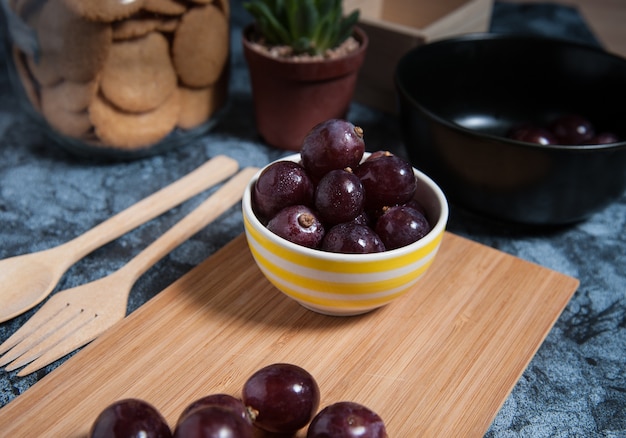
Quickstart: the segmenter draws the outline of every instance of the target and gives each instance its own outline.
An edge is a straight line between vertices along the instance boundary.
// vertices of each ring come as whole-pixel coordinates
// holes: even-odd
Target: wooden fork
[[[17,375],[25,376],[49,364],[91,341],[126,315],[128,297],[136,280],[163,257],[238,202],[241,198],[245,187],[258,169],[250,167],[241,171],[195,209],[121,268],[110,275],[89,283],[57,293],[50,298],[25,324],[0,346],[0,366],[5,366],[8,372],[28,364]]]
[[[28,310],[43,301],[53,290],[68,268],[94,250],[205,190],[235,174],[239,167],[237,160],[221,155],[211,159],[183,177],[100,223],[86,232],[61,245],[35,252],[11,257],[0,260],[0,323],[8,320]]]

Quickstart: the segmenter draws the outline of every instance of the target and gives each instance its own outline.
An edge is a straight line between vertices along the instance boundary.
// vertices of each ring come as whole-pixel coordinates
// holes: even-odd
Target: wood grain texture
[[[173,425],[187,403],[206,394],[220,392],[238,395],[246,378],[259,367],[275,362],[290,362],[305,367],[317,378],[322,394],[322,405],[342,400],[358,401],[377,411],[386,421],[390,437],[481,437],[579,284],[577,280],[447,232],[436,261],[414,290],[389,306],[359,317],[329,317],[310,312],[277,291],[257,270],[242,235],[151,300],[0,411],[0,436],[61,436],[71,438],[85,437],[94,418],[108,404],[123,397],[140,397],[154,404]]]

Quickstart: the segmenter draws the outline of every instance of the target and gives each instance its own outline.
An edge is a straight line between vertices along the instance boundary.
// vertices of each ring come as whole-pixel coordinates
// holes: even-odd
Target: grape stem
[[[312,226],[315,222],[315,218],[311,214],[305,213],[301,214],[298,218],[298,223],[304,228],[308,228]]]

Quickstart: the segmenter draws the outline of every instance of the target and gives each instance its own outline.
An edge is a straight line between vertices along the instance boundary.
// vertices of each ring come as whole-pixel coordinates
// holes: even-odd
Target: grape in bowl
[[[415,200],[422,205],[431,224],[431,229],[424,237],[406,246],[381,252],[365,254],[350,254],[325,251],[296,244],[276,235],[254,214],[252,196],[256,181],[265,168],[262,168],[251,180],[244,193],[242,205],[245,232],[249,248],[258,266],[268,280],[279,290],[306,308],[323,314],[341,316],[362,314],[388,304],[410,291],[419,292],[416,284],[434,260],[440,246],[447,223],[449,211],[445,195],[435,182],[425,174],[413,168],[418,188],[415,193]],[[300,154],[293,154],[280,160],[300,162]],[[363,161],[371,155],[365,152]]]

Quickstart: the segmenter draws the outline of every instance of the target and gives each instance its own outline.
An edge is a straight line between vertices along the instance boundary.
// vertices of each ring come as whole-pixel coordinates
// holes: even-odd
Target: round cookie
[[[58,72],[63,78],[77,82],[86,82],[92,80],[101,69],[112,42],[112,33],[110,24],[92,22],[78,15],[64,4],[62,0],[49,0],[43,5],[37,27],[42,56],[50,58],[50,62],[54,63]]]
[[[58,132],[69,137],[79,138],[84,135],[93,127],[87,111],[75,112],[66,110],[63,106],[64,102],[42,92],[41,99],[42,114],[50,126]]]
[[[128,1],[114,0],[63,0],[66,5],[77,14],[89,20],[109,23],[121,19],[127,18],[142,9],[144,2],[143,0],[132,0]]]
[[[187,9],[185,5],[175,0],[144,0],[144,4],[143,9],[146,11],[158,14],[169,15],[180,15],[184,13]]]
[[[129,113],[121,111],[108,102],[99,94],[92,102],[89,108],[89,113],[95,128],[96,134],[104,144],[110,147],[129,150],[134,150],[150,146],[166,137],[175,127],[180,109],[179,93],[176,89],[165,102],[155,110],[143,113]]]
[[[188,130],[196,127],[202,124],[208,120],[212,114],[224,104],[226,99],[226,87],[214,85],[202,88],[192,88],[181,86],[179,89],[181,101],[181,108],[178,120],[177,126],[182,129]]]
[[[215,0],[215,5],[225,13],[226,17],[230,17],[230,5],[229,0]]]
[[[213,3],[214,5],[224,12],[227,17],[230,15],[230,7],[229,0],[188,0],[189,3],[192,3],[198,5],[205,5]]]
[[[118,21],[112,24],[112,37],[114,41],[144,37],[152,31],[158,30],[163,20],[154,16],[142,16],[140,17],[134,17],[124,20]]]
[[[158,24],[157,30],[163,33],[170,33],[174,32],[177,28],[179,23],[179,19],[177,18],[170,18],[166,19],[163,19],[159,25]]]
[[[53,86],[63,81],[63,77],[58,72],[54,61],[54,57],[43,54],[42,53],[36,61],[31,55],[26,55],[26,62],[30,71],[35,79],[42,86]]]
[[[58,107],[64,110],[72,112],[81,112],[86,111],[91,101],[94,97],[98,89],[98,81],[94,80],[84,83],[74,82],[65,80],[55,85],[41,88],[41,93],[47,100],[51,100],[57,102]]]
[[[174,65],[181,81],[186,85],[192,87],[206,87],[216,82],[227,63],[229,51],[229,25],[226,15],[219,9],[212,4],[194,8],[184,14],[174,36],[172,52]]]
[[[106,98],[121,109],[130,112],[142,112],[154,109],[167,99],[176,88],[177,84],[177,78],[169,54],[169,45],[167,39],[161,34],[157,32],[152,32],[146,36],[138,39],[115,42],[112,46],[101,75],[100,89]]]

